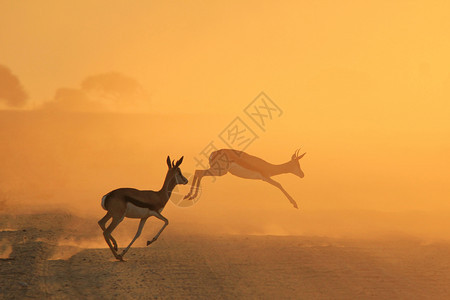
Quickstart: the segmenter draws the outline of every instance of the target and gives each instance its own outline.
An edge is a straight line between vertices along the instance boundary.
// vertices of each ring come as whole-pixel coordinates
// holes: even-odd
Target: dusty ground
[[[448,299],[450,295],[450,244],[444,242],[425,244],[416,239],[352,240],[310,237],[274,236],[226,236],[196,235],[178,232],[169,226],[158,241],[149,247],[144,247],[146,240],[152,236],[152,231],[146,227],[142,236],[126,256],[126,262],[117,262],[113,260],[109,249],[104,248],[95,220],[83,219],[67,214],[49,214],[14,215],[6,214],[0,215],[0,299],[110,299],[115,298],[130,299],[251,298],[350,299]],[[124,241],[130,240],[136,224],[132,224],[129,229],[116,234],[125,236]]]

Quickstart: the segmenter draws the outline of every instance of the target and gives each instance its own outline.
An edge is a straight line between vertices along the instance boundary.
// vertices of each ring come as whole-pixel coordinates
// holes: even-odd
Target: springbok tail
[[[105,195],[104,195],[101,200],[101,205],[104,210],[107,210],[106,205],[106,201],[108,198],[110,194],[109,193]]]

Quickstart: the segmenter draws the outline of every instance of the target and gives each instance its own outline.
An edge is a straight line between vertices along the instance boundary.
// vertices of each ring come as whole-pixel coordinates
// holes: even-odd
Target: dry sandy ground
[[[103,248],[99,229],[94,220],[78,218],[69,214],[38,214],[15,216],[4,214],[0,216],[0,299],[24,299],[28,298],[49,299],[139,299],[167,298],[171,299],[210,298],[218,299],[247,298],[348,299],[450,299],[450,244],[442,242],[425,244],[416,239],[353,240],[311,237],[275,236],[203,236],[177,232],[169,226],[158,241],[149,247],[143,246],[152,233],[147,227],[135,246],[126,256],[126,262],[117,262],[113,260],[109,249]]]

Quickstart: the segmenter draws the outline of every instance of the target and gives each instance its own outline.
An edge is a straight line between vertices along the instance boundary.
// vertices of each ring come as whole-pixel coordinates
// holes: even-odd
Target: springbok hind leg
[[[298,209],[298,206],[296,202],[287,192],[282,186],[281,184],[274,180],[273,179],[264,177],[262,180],[276,187],[282,191],[294,207],[294,208]]]
[[[108,211],[105,216],[100,220],[98,222],[99,225],[103,231],[103,233],[106,229],[106,224],[109,219],[112,218],[112,217]],[[111,240],[113,244],[114,249],[117,251],[118,249],[118,247],[115,239],[114,239],[111,234]]]
[[[198,179],[197,172],[196,170],[195,173],[192,183],[191,182],[191,186],[190,191],[185,196],[183,199],[187,199],[192,197],[190,196],[192,196],[195,189],[195,186]]]
[[[201,181],[204,176],[222,176],[226,174],[228,172],[224,169],[219,167],[215,168],[212,168],[204,170],[196,170],[195,173],[194,180],[193,180],[190,192],[183,198],[185,199],[192,200],[196,198],[198,194],[200,187]],[[194,194],[192,195],[193,190]]]
[[[115,258],[121,261],[123,261],[123,260],[122,256],[117,254],[117,252],[111,244],[110,239],[112,238],[111,235],[112,232],[123,219],[124,217],[119,218],[115,217],[111,217],[113,218],[111,223],[110,224],[103,233],[105,240],[112,252]]]
[[[205,173],[205,170],[196,170],[194,180],[192,184],[191,190],[189,193],[190,196],[188,198],[188,194],[185,198],[185,199],[192,200],[196,198],[198,194],[200,188],[200,184],[203,177]],[[190,194],[192,193],[193,190],[194,192],[194,194]]]

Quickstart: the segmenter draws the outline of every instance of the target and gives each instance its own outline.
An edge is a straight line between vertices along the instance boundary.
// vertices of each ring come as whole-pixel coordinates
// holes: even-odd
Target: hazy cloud
[[[0,103],[2,102],[11,107],[19,107],[24,105],[28,97],[21,84],[19,80],[6,66],[0,65]]]

